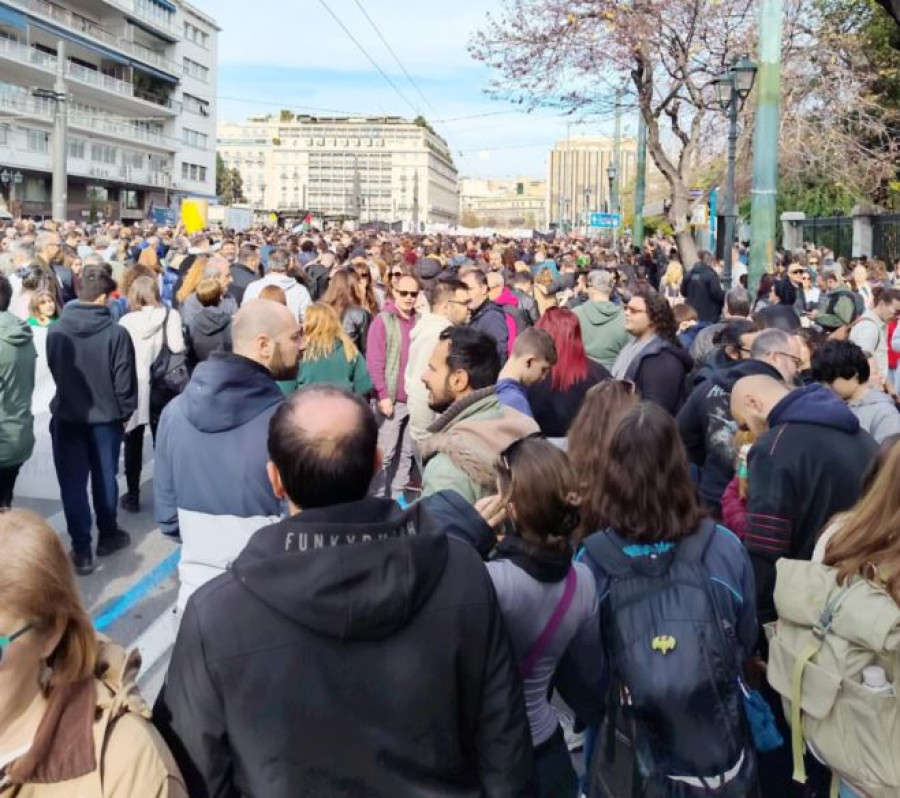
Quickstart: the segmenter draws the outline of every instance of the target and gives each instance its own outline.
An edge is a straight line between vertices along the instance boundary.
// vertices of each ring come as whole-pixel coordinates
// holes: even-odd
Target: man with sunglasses
[[[409,360],[411,333],[417,319],[415,308],[420,292],[419,283],[413,275],[402,274],[393,281],[392,298],[386,302],[383,310],[373,320],[369,330],[366,348],[366,362],[378,399],[376,412],[379,428],[378,444],[383,456],[383,463],[372,485],[373,496],[398,497],[409,483],[413,458],[413,447],[409,421],[408,398],[405,377]]]

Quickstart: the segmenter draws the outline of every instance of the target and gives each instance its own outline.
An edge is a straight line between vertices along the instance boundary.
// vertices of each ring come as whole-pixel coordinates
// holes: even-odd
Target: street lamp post
[[[586,190],[584,194],[585,199],[584,214],[585,237],[587,237],[589,232],[590,209],[591,199],[591,194],[590,190]]]
[[[16,193],[16,186],[23,182],[23,176],[21,172],[17,170],[11,173],[9,170],[5,169],[0,174],[0,181],[7,188],[10,208],[10,212],[19,217],[15,209]]]
[[[723,282],[726,290],[730,289],[733,277],[733,247],[737,215],[735,196],[735,181],[736,149],[739,132],[738,125],[738,114],[752,89],[757,66],[744,55],[732,63],[731,67],[714,82],[720,107],[728,112],[729,120],[728,149],[728,160],[723,219],[723,245],[724,265]]]
[[[615,215],[618,211],[617,204],[615,200],[616,195],[615,192],[617,176],[617,168],[616,164],[612,163],[607,167],[607,175],[609,183],[609,202],[610,212]],[[618,225],[613,225],[613,249],[615,250],[617,246],[617,241]]]
[[[565,210],[563,222],[563,233],[566,234],[569,232],[570,226],[570,219],[569,221],[571,202],[567,197],[564,201],[564,206]]]

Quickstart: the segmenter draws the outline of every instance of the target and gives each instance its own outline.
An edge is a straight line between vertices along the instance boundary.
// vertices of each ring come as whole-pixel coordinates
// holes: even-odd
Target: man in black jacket
[[[701,261],[697,262],[684,278],[681,289],[687,304],[696,310],[700,322],[717,322],[721,316],[725,294],[718,275],[712,266],[712,254],[704,251],[701,255]]]
[[[474,546],[492,538],[481,518],[461,497],[449,491],[423,500],[404,512],[391,500],[366,496],[372,479],[380,467],[375,420],[366,402],[334,386],[319,385],[297,391],[276,412],[269,426],[269,477],[276,495],[287,499],[292,517],[258,531],[228,572],[201,587],[188,601],[165,685],[154,710],[154,721],[177,758],[192,797],[245,795],[249,798],[293,798],[297,796],[520,796],[529,794],[531,749],[521,685],[494,591]]]
[[[859,421],[836,394],[818,383],[790,391],[784,383],[767,376],[746,376],[735,384],[731,397],[731,410],[736,423],[757,435],[748,459],[748,489],[745,541],[755,572],[760,623],[776,620],[774,604],[775,562],[782,557],[810,560],[817,537],[832,516],[853,506],[859,498],[862,478],[877,450],[875,440],[859,426]]]
[[[238,262],[232,263],[231,272],[232,281],[229,287],[229,293],[234,299],[238,307],[242,304],[244,293],[248,285],[260,278],[261,259],[258,248],[252,244],[245,243],[241,247],[238,254]]]
[[[509,329],[506,319],[506,315],[500,306],[489,299],[489,289],[486,275],[478,269],[473,269],[464,273],[461,278],[469,290],[470,326],[475,329],[485,333],[492,337],[496,344],[501,363],[505,362],[508,356]]]
[[[91,534],[92,520],[86,487],[89,474],[98,530],[97,556],[106,556],[130,544],[130,537],[117,524],[118,485],[116,478],[124,424],[137,407],[137,382],[134,347],[128,332],[114,322],[108,304],[109,295],[116,287],[107,266],[85,266],[81,278],[80,300],[65,307],[58,322],[50,327],[47,339],[47,360],[57,388],[51,404],[51,433],[54,460],[69,534],[72,540],[72,557],[77,573],[86,575],[94,571]]]

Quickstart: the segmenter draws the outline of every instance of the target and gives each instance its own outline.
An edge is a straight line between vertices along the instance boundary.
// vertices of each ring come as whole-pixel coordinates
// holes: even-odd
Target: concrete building
[[[612,138],[591,138],[574,137],[556,142],[549,157],[547,202],[551,225],[556,226],[563,220],[572,227],[584,226],[587,213],[599,211],[611,211],[608,169],[614,160],[614,144]],[[634,180],[636,172],[636,142],[632,139],[622,138],[617,171],[618,194],[621,202],[623,192]]]
[[[425,223],[455,224],[459,218],[458,174],[445,140],[429,128],[397,117],[319,117],[284,113],[250,120],[243,124],[219,124],[218,149],[226,165],[241,172],[246,199],[259,210],[300,214],[308,211],[325,219],[367,222],[402,222],[404,230],[421,229]]]
[[[212,18],[181,0],[0,0],[0,177],[11,176],[0,187],[7,204],[16,215],[39,217],[51,214],[52,131],[55,100],[34,96],[33,89],[53,89],[59,62],[58,43],[63,42],[65,57],[64,73],[68,98],[67,216],[71,219],[142,219],[154,208],[176,205],[180,196],[214,197],[218,27]]]
[[[547,180],[524,176],[510,179],[463,178],[460,185],[460,224],[468,227],[527,228],[543,230],[548,228],[547,205]]]

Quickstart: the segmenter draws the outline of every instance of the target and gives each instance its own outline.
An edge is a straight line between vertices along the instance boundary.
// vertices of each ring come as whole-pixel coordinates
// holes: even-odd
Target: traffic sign
[[[621,223],[621,216],[617,213],[611,213],[591,212],[589,218],[589,223],[590,227],[610,229],[614,229],[619,227]]]

